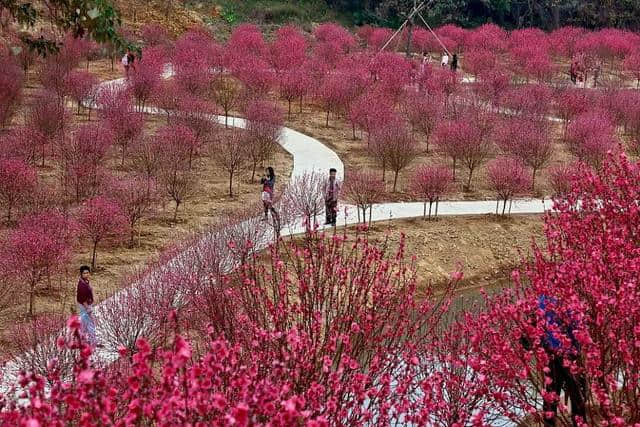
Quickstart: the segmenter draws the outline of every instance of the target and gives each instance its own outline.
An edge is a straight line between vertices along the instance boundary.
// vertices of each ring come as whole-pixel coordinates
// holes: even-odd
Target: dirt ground
[[[388,239],[390,249],[395,251],[403,235],[405,239],[405,252],[409,258],[415,257],[418,279],[421,287],[440,286],[448,281],[452,272],[460,269],[465,275],[458,288],[463,292],[484,287],[504,286],[509,284],[511,271],[525,258],[531,254],[531,245],[534,240],[539,244],[543,243],[543,218],[539,215],[515,215],[503,218],[492,215],[462,217],[441,217],[434,221],[426,221],[422,219],[413,219],[389,221],[374,223],[368,234],[370,239],[381,242]]]

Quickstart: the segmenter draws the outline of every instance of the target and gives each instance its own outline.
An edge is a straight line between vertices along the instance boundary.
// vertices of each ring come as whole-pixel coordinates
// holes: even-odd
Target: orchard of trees
[[[323,130],[340,129],[376,168],[347,167],[342,197],[357,206],[359,220],[370,223],[374,205],[403,190],[424,205],[424,218],[437,217],[439,201],[460,190],[470,195],[483,181],[497,201],[496,212],[504,215],[515,197],[534,194],[547,181],[556,197],[556,211],[545,217],[547,244],[513,273],[514,286],[460,312],[450,309],[462,272],[455,272],[444,290],[419,285],[414,264],[401,245],[396,254],[360,235],[354,242],[345,235],[322,236],[312,226],[319,211],[319,178],[309,174],[292,183],[281,202],[291,209],[282,218],[303,216],[308,225],[306,239],[274,242],[267,255],[252,252],[266,237],[252,209],[222,214],[206,236],[172,249],[131,279],[139,284],[107,302],[98,327],[106,335],[105,348],[118,362],[107,366],[96,364],[90,347],[81,341],[78,318],[37,317],[10,330],[19,354],[28,353],[17,386],[25,391],[26,406],[0,396],[0,421],[7,424],[44,425],[54,423],[250,424],[264,422],[319,425],[407,422],[423,425],[485,425],[501,420],[541,422],[544,406],[561,400],[548,386],[550,357],[541,337],[549,331],[536,301],[541,294],[552,298],[557,316],[573,330],[554,330],[563,343],[578,342],[581,356],[560,352],[571,371],[585,381],[586,423],[639,424],[638,245],[639,166],[632,159],[640,150],[639,33],[610,29],[591,31],[566,26],[548,33],[535,29],[506,31],[490,23],[470,31],[450,24],[436,29],[437,39],[426,31],[414,28],[411,57],[380,50],[391,30],[362,26],[355,35],[335,23],[317,25],[312,35],[287,25],[267,39],[255,25],[238,25],[225,43],[203,28],[194,28],[173,41],[159,26],[143,26],[139,36],[144,48],[122,84],[97,85],[98,78],[84,67],[101,54],[97,42],[76,31],[56,39],[59,49],[42,57],[15,33],[0,48],[0,207],[3,221],[0,252],[0,313],[27,294],[29,317],[38,313],[38,297],[64,269],[77,251],[88,250],[95,268],[107,248],[139,243],[141,223],[168,205],[167,223],[175,224],[196,195],[205,165],[212,164],[221,172],[229,202],[240,179],[250,184],[274,156],[286,119],[318,116]],[[460,53],[461,69],[456,72],[431,61],[443,50]],[[244,129],[228,129],[231,115],[246,118]],[[570,62],[581,72],[574,85],[568,76]],[[560,402],[560,422],[572,424]],[[403,46],[408,34],[400,33],[398,43]],[[150,113],[160,113],[152,127]],[[29,353],[33,342],[44,344]]]

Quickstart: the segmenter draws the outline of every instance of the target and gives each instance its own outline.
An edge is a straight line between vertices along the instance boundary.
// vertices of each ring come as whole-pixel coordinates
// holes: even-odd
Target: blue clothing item
[[[96,339],[95,328],[95,324],[93,318],[88,311],[83,305],[79,305],[80,318],[82,325],[83,332],[88,342],[91,346],[95,346],[97,342]]]
[[[575,326],[571,324],[567,325],[557,315],[552,307],[557,306],[557,299],[553,297],[549,297],[545,295],[540,295],[538,298],[538,306],[544,313],[544,317],[547,325],[551,326],[553,330],[546,329],[543,339],[543,345],[548,349],[556,351],[562,349],[562,345],[561,338],[554,334],[566,333],[567,337],[571,340],[573,350],[579,350],[579,345],[573,333]]]

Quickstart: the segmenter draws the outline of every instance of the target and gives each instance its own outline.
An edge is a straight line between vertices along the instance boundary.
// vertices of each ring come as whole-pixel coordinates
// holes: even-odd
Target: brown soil
[[[391,250],[396,250],[403,235],[405,240],[405,253],[407,257],[415,259],[418,278],[421,287],[438,286],[448,281],[452,272],[458,270],[464,272],[464,277],[458,287],[463,291],[486,287],[504,286],[509,284],[511,271],[530,255],[532,242],[536,241],[540,245],[543,241],[543,222],[541,216],[517,215],[503,218],[492,215],[484,216],[454,217],[441,217],[434,221],[427,221],[420,219],[400,220],[374,223],[368,234],[370,239],[380,241],[388,240]],[[356,233],[353,228],[348,233]]]

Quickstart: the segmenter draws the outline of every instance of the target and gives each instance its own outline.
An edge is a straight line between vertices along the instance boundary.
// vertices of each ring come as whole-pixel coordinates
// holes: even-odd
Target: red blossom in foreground
[[[461,326],[471,345],[471,353],[464,356],[476,373],[482,375],[484,386],[475,396],[483,400],[482,412],[498,414],[518,423],[525,415],[533,422],[541,422],[545,415],[542,411],[541,397],[553,402],[561,397],[543,386],[551,381],[549,364],[554,355],[561,358],[571,374],[584,380],[585,422],[589,424],[633,425],[640,422],[640,373],[636,367],[640,361],[639,330],[640,318],[638,284],[640,273],[638,234],[640,217],[637,201],[640,197],[640,168],[622,156],[610,155],[598,172],[582,169],[575,177],[571,190],[555,202],[555,212],[548,214],[545,220],[546,246],[534,248],[533,255],[520,271],[514,271],[515,290],[504,290],[501,295],[486,298],[488,305],[477,314],[468,316]],[[560,328],[548,322],[544,312],[538,308],[538,299],[542,294],[552,299],[557,325],[572,325]],[[551,332],[562,346],[554,353],[545,347],[545,339]],[[563,425],[572,425],[561,400],[557,421]],[[578,357],[572,355],[577,349]]]
[[[498,201],[503,201],[502,215],[505,214],[506,205],[508,201],[512,201],[514,197],[525,192],[530,186],[530,180],[527,175],[527,172],[522,162],[516,159],[505,157],[501,157],[489,163],[488,170],[489,187],[497,193],[496,214],[498,214]]]
[[[168,271],[155,274],[148,285],[179,285],[182,292],[163,291],[161,300],[148,300],[155,292],[143,292],[139,309],[135,301],[121,299],[120,308],[127,302],[134,304],[131,321],[112,303],[104,331],[109,352],[116,350],[122,357],[110,368],[89,365],[90,349],[82,348],[70,378],[54,370],[46,375],[52,386],[45,392],[43,376],[24,374],[20,383],[29,388],[34,403],[29,409],[7,402],[0,415],[1,422],[17,423],[24,417],[45,424],[55,420],[70,423],[90,418],[109,424],[121,422],[182,424],[249,425],[267,421],[287,426],[301,422],[315,427],[338,423],[365,425],[375,420],[387,424],[403,419],[426,425],[431,413],[412,397],[418,389],[419,351],[435,340],[453,288],[449,283],[438,296],[425,289],[426,297],[419,300],[415,270],[405,259],[403,239],[395,252],[376,247],[364,237],[352,240],[340,235],[324,236],[311,232],[300,242],[281,243],[282,251],[268,250],[265,267],[250,258],[231,275],[215,274],[211,269],[223,253],[204,249],[197,251],[198,261],[190,265],[191,258],[173,262],[173,266],[184,269],[180,275]],[[178,334],[154,335],[149,339],[134,336],[177,328],[184,315],[196,321],[189,326],[202,331],[202,347]],[[199,304],[193,314],[178,308],[161,318],[161,307],[179,294],[178,300]],[[77,336],[81,323],[74,317],[69,323],[69,334]],[[311,284],[308,273],[332,270],[333,274],[318,274]],[[65,347],[71,347],[72,339],[59,342]],[[200,274],[193,274],[195,265],[201,266]]]
[[[92,245],[92,258],[91,267],[95,270],[96,262],[96,257],[98,244],[108,238],[121,239],[128,234],[129,228],[127,219],[122,209],[118,203],[111,199],[101,196],[99,196],[87,201],[80,209],[77,219],[82,235],[88,239]]]

